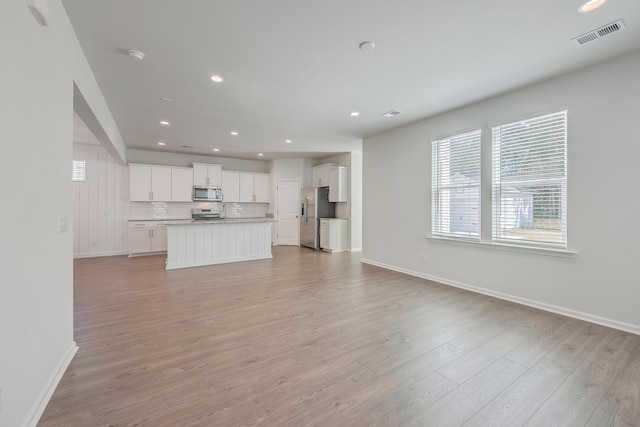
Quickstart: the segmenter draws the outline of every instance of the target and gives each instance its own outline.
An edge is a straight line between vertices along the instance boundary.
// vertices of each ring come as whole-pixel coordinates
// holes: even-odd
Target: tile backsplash
[[[215,207],[219,208],[221,217],[234,218],[246,218],[265,217],[267,213],[268,204],[264,203],[248,203],[194,202],[190,203],[160,202],[130,202],[130,219],[135,220],[153,220],[176,219],[191,219],[191,209],[196,208],[211,208]]]

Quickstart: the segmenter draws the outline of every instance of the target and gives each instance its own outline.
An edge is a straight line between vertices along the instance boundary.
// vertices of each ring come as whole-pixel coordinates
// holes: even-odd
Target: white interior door
[[[277,237],[276,239],[277,245],[299,245],[299,223],[300,195],[301,185],[299,180],[277,180]]]

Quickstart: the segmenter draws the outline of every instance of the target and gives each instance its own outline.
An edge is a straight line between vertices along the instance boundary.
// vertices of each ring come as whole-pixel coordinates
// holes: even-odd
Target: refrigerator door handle
[[[308,222],[308,198],[306,197],[305,196],[303,208],[303,213],[305,224],[309,223]]]

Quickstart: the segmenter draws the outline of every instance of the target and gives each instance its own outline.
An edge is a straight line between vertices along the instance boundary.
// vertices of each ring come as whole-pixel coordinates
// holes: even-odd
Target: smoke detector
[[[127,51],[128,55],[134,59],[136,61],[141,61],[145,58],[145,54],[143,52],[136,50],[131,49]]]

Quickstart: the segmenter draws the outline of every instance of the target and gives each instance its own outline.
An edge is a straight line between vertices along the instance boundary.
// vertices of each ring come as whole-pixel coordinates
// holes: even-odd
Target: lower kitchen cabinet
[[[322,250],[330,252],[340,252],[349,250],[348,243],[348,220],[343,218],[320,218],[320,246]]]
[[[160,224],[152,222],[133,222],[129,224],[129,253],[130,255],[160,252],[166,252],[167,248],[167,234],[166,227],[163,222]]]

